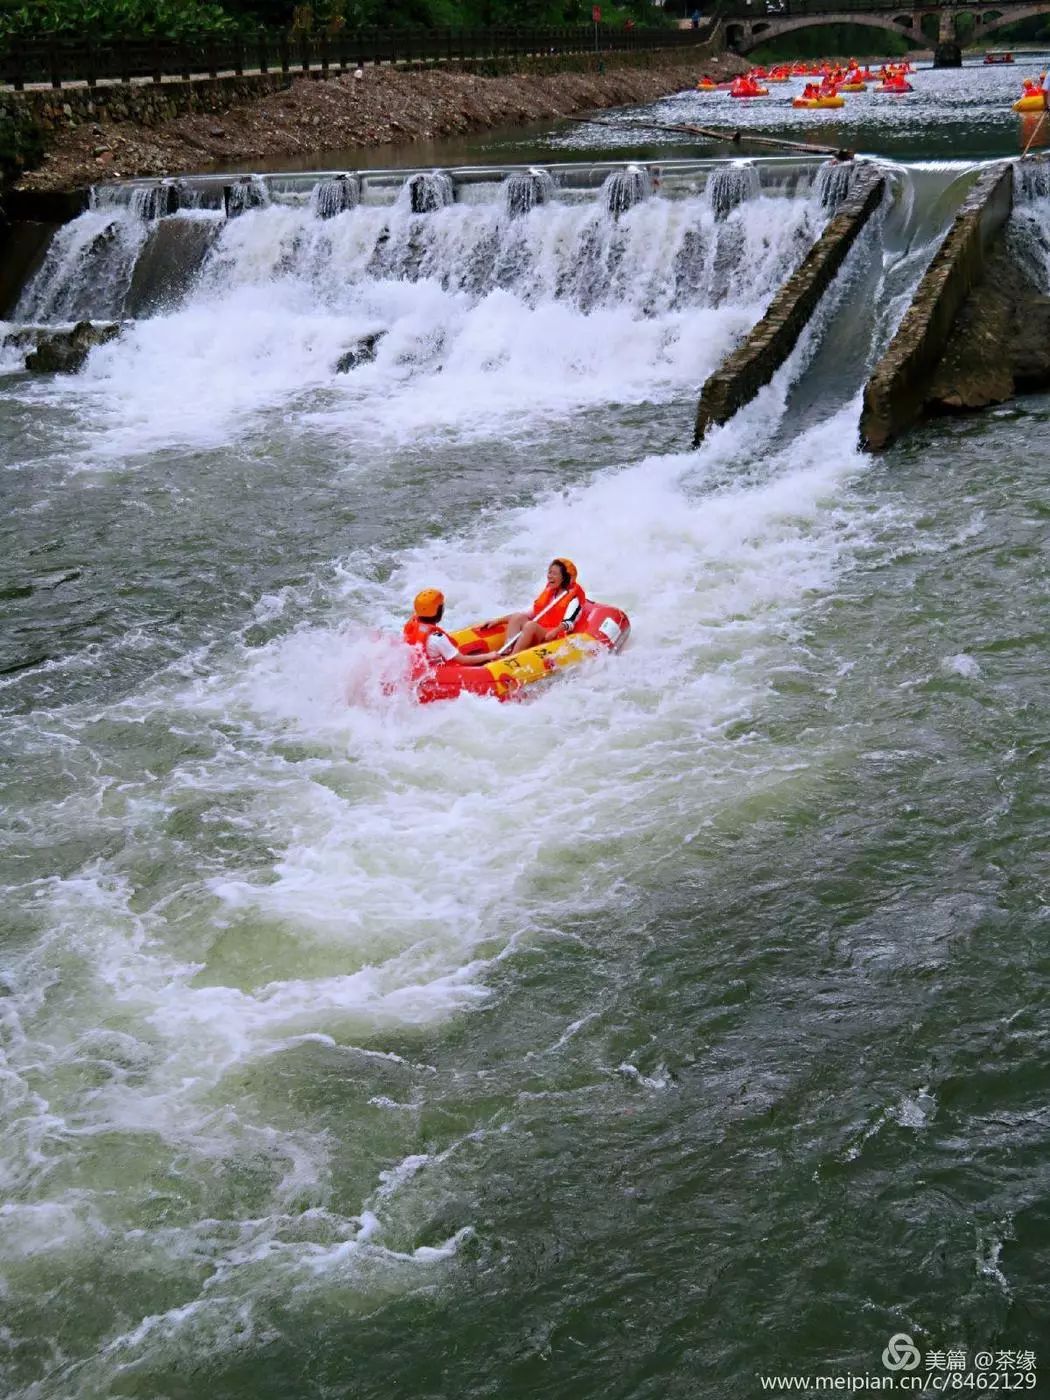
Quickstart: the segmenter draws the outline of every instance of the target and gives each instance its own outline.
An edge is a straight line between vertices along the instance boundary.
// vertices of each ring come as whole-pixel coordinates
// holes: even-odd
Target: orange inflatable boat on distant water
[[[448,634],[464,655],[493,654],[490,664],[466,666],[452,662],[431,665],[417,648],[413,648],[411,676],[416,697],[421,704],[450,699],[465,693],[490,696],[502,702],[522,696],[523,692],[561,672],[606,653],[620,652],[630,636],[630,621],[622,610],[603,603],[589,601],[584,604],[574,631],[508,657],[498,655],[506,635],[507,618],[480,623]]]

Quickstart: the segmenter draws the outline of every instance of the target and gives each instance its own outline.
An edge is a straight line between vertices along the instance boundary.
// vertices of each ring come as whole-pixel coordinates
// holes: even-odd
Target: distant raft
[[[1047,101],[1045,91],[1036,85],[1026,84],[1023,94],[1013,105],[1013,111],[1020,113],[1041,112],[1047,110]]]
[[[822,96],[813,97],[797,96],[792,99],[792,107],[802,109],[833,109],[845,106],[845,99],[836,93]]]
[[[448,633],[460,651],[467,656],[490,652],[494,659],[486,665],[465,666],[452,662],[431,666],[418,651],[414,652],[412,677],[416,697],[421,704],[454,698],[465,693],[490,696],[500,701],[511,700],[558,673],[605,654],[619,652],[627,642],[632,625],[623,610],[600,602],[586,602],[574,631],[509,657],[497,654],[506,637],[507,617]]]

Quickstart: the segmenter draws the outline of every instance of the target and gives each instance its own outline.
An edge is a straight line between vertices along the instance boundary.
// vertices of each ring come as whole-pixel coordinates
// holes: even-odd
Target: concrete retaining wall
[[[280,73],[232,75],[124,83],[99,82],[93,89],[83,84],[15,91],[0,91],[0,119],[28,119],[44,133],[106,119],[154,127],[185,113],[219,113],[285,88],[305,75],[320,81],[324,77],[319,67],[304,75],[300,68],[286,75]],[[707,42],[673,48],[603,53],[577,53],[489,58],[440,65],[448,70],[475,72],[483,76],[607,71],[699,64],[725,49],[720,27]],[[398,67],[419,68],[432,66],[420,63]],[[337,67],[330,70],[331,77],[340,75]]]
[[[988,168],[977,179],[919,285],[907,314],[866,386],[860,425],[861,442],[869,451],[883,448],[920,417],[936,370],[946,350],[955,322],[967,298],[984,276],[989,247],[1010,216],[1013,202],[1013,168],[1005,163]]]
[[[129,121],[152,128],[187,112],[222,112],[239,103],[251,101],[287,86],[290,80],[278,73],[225,77],[124,84],[99,84],[94,88],[82,86],[0,93],[0,116],[20,114],[27,116],[45,133],[100,120]]]
[[[857,168],[854,186],[796,271],[784,282],[765,314],[744,342],[704,384],[699,402],[693,446],[700,444],[710,424],[723,424],[759,392],[786,360],[855,241],[882,200],[886,181],[874,166],[864,165]]]

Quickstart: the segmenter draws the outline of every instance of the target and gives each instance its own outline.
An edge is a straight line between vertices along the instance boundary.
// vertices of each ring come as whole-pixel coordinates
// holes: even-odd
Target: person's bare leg
[[[528,612],[510,615],[507,620],[507,629],[501,647],[507,647],[514,642],[518,635],[531,621]]]
[[[534,620],[529,620],[521,630],[520,635],[511,650],[511,656],[542,643],[546,638],[546,628]]]

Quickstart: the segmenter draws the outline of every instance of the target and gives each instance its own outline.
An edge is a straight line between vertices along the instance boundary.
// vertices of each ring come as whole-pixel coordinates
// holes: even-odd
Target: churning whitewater
[[[3,1009],[4,1393],[28,1397],[175,1393],[183,1378],[243,1364],[246,1392],[271,1393],[251,1364],[282,1333],[365,1326],[385,1307],[428,1308],[447,1291],[480,1289],[523,1245],[487,1214],[488,1185],[530,1197],[531,1104],[558,1104],[581,1139],[608,1086],[653,1098],[675,1093],[675,1079],[648,1037],[627,1034],[615,995],[650,946],[644,920],[669,892],[714,883],[768,813],[792,813],[855,759],[851,725],[814,724],[809,706],[830,706],[856,659],[812,641],[812,628],[846,575],[888,567],[913,537],[917,507],[864,497],[855,398],[781,434],[809,341],[747,409],[686,454],[695,388],[754,321],[829,217],[827,181],[813,173],[779,190],[740,170],[673,195],[640,173],[575,193],[535,183],[448,203],[440,179],[377,204],[339,187],[282,200],[251,184],[229,216],[204,202],[163,215],[153,196],[106,193],[60,233],[18,308],[18,321],[129,320],[75,378],[3,380],[9,530],[23,560],[3,652],[2,874],[11,954]],[[417,588],[442,588],[451,626],[527,605],[554,554],[573,557],[587,592],[628,610],[632,645],[518,706],[470,698],[424,708],[386,684],[403,666],[398,634]]]

